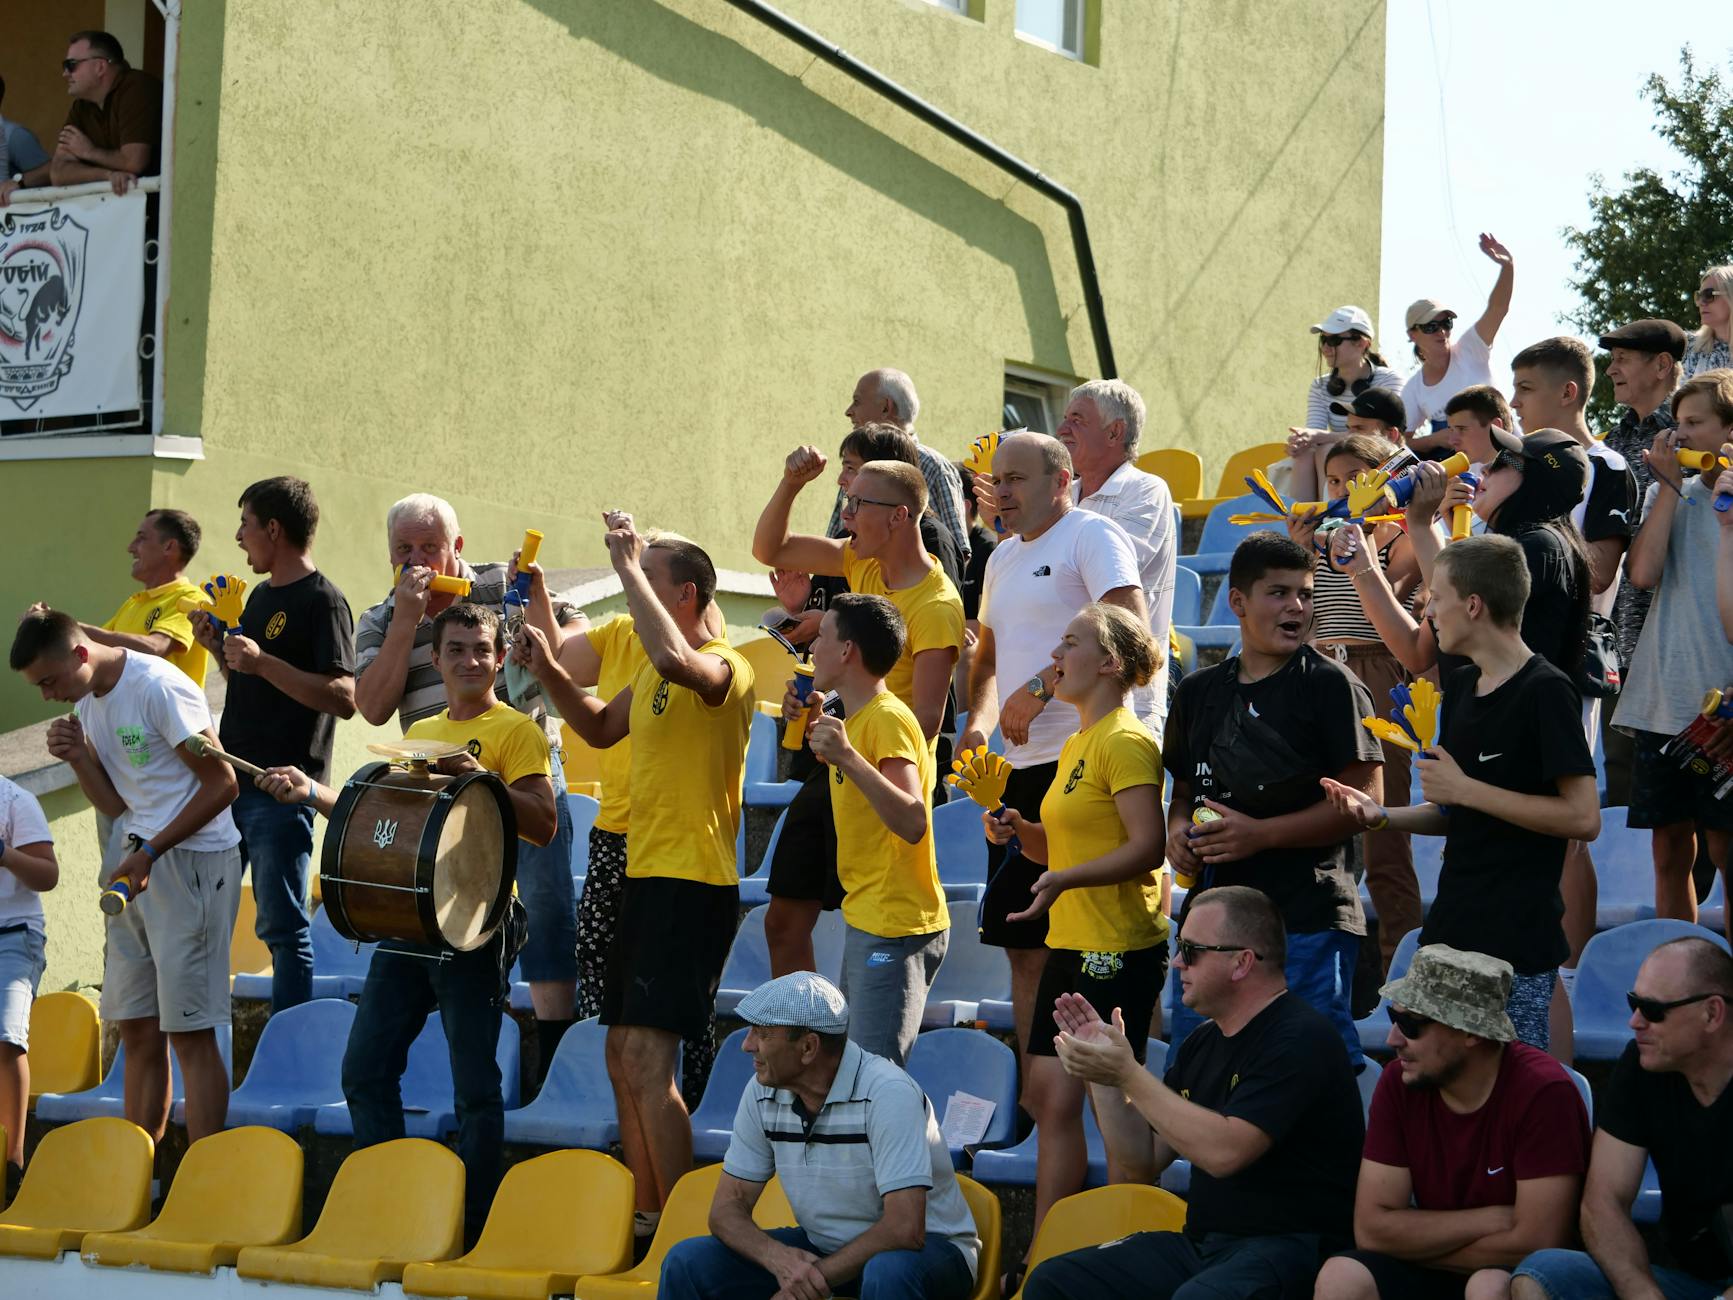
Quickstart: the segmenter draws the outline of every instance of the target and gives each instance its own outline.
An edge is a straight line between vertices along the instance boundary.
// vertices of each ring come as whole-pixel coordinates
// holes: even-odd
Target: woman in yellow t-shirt
[[[1166,969],[1168,924],[1159,896],[1165,851],[1161,756],[1155,738],[1126,704],[1127,692],[1150,681],[1160,663],[1160,650],[1145,625],[1118,606],[1096,603],[1078,613],[1051,654],[1058,673],[1054,694],[1079,709],[1080,730],[1066,741],[1037,823],[1015,809],[983,814],[988,836],[1002,843],[1016,833],[1026,856],[1048,867],[1034,882],[1032,903],[1012,921],[1050,913],[1047,945],[1051,950],[1037,995],[1027,1058],[1024,1102],[1040,1129],[1035,1202],[1035,1231],[1052,1203],[1083,1188],[1087,1166],[1082,1111],[1086,1085],[1066,1073],[1055,1053],[1054,1002],[1063,993],[1080,993],[1108,1020],[1120,1008],[1128,1039],[1141,1062]],[[1111,1181],[1149,1181],[1154,1170],[1109,1169]],[[1117,1125],[1119,1117],[1099,1114],[1100,1120]]]

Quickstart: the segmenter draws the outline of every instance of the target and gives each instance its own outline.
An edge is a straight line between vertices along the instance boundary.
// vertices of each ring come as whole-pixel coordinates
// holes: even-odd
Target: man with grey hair
[[[920,405],[912,379],[899,369],[879,368],[860,376],[844,414],[853,430],[874,423],[892,424],[916,439],[919,467],[927,484],[929,507],[956,543],[960,565],[967,565],[971,551],[968,527],[963,507],[964,486],[953,463],[919,441],[914,428]],[[843,495],[840,491],[825,536],[840,537]]]
[[[1136,555],[1151,631],[1158,647],[1159,670],[1149,684],[1133,691],[1133,710],[1160,738],[1167,714],[1168,658],[1178,539],[1172,493],[1163,479],[1136,468],[1146,407],[1139,393],[1121,380],[1090,380],[1071,391],[1056,437],[1070,453],[1076,476],[1072,489],[1074,501],[1084,510],[1110,518],[1127,533]]]
[[[387,513],[387,542],[395,583],[390,595],[361,614],[355,634],[355,697],[357,709],[368,722],[382,726],[395,712],[402,727],[438,714],[448,703],[443,682],[433,660],[435,616],[458,600],[501,610],[513,566],[503,561],[472,566],[462,557],[463,539],[457,515],[449,501],[421,492],[397,501]],[[574,1018],[576,982],[576,917],[571,865],[574,831],[566,798],[557,723],[550,718],[539,682],[513,662],[502,665],[495,688],[500,699],[539,722],[549,741],[559,826],[546,846],[519,845],[517,886],[529,918],[529,935],[520,957],[521,970],[529,985],[537,1022],[541,1069],[545,1071],[559,1040]],[[577,631],[583,614],[567,605],[551,606],[538,574],[529,615]],[[467,596],[432,588],[436,577],[468,580]],[[559,629],[546,629],[558,645]]]

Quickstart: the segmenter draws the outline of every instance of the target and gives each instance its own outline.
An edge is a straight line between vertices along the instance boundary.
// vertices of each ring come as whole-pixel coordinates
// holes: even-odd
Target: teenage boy
[[[21,1182],[29,1084],[28,1042],[31,1007],[45,966],[45,921],[40,895],[56,887],[59,871],[48,823],[35,796],[0,775],[0,1124],[6,1133],[4,1200],[9,1205]]]
[[[1705,691],[1733,682],[1733,646],[1724,635],[1716,605],[1716,554],[1720,529],[1714,503],[1716,473],[1684,477],[1677,454],[1680,449],[1718,454],[1733,437],[1733,371],[1716,369],[1687,381],[1672,398],[1677,429],[1658,432],[1646,457],[1654,482],[1648,489],[1640,531],[1632,545],[1628,566],[1633,585],[1654,595],[1614,719],[1614,725],[1634,738],[1629,825],[1651,829],[1658,915],[1694,920],[1698,909],[1692,876],[1699,830],[1704,834],[1715,868],[1726,874],[1733,807],[1714,797],[1715,777],[1688,772],[1660,753],[1661,747],[1695,718]]]
[[[919,1032],[927,994],[947,950],[949,917],[937,872],[930,802],[934,779],[932,751],[913,712],[888,689],[884,679],[901,657],[905,636],[902,617],[889,599],[850,592],[833,598],[812,648],[815,691],[837,690],[848,721],[823,714],[812,723],[809,739],[815,756],[830,767],[830,795],[846,926],[841,985],[852,1009],[848,1036],[868,1051],[902,1066]]]
[[[353,1121],[356,1149],[404,1136],[400,1083],[409,1050],[431,1011],[438,1009],[447,1040],[459,1123],[456,1148],[465,1165],[466,1240],[474,1241],[485,1219],[500,1177],[504,1109],[501,1075],[495,1058],[511,957],[503,952],[514,924],[506,923],[487,944],[466,952],[434,952],[422,946],[386,940],[375,949],[344,1056],[341,1078]],[[547,742],[536,722],[495,697],[494,684],[503,653],[503,633],[496,610],[462,602],[448,607],[434,621],[433,661],[444,681],[447,708],[412,725],[404,736],[459,743],[467,752],[438,761],[435,769],[448,777],[482,769],[498,774],[507,787],[521,840],[543,845],[555,836],[556,810]],[[311,807],[329,816],[339,793],[292,765],[279,765],[256,780],[261,791],[287,807]]]
[[[1494,425],[1505,430],[1514,430],[1515,422],[1510,407],[1497,389],[1489,385],[1476,385],[1464,389],[1450,398],[1444,406],[1451,446],[1454,451],[1466,453],[1474,466],[1481,470],[1491,463],[1498,451],[1490,432]]]
[[[279,477],[255,482],[240,495],[241,521],[235,537],[252,572],[269,576],[251,587],[238,629],[225,636],[207,612],[195,614],[196,635],[218,664],[228,687],[218,735],[225,750],[262,767],[295,766],[315,780],[327,780],[336,720],[355,714],[351,610],[341,591],[315,566],[310,551],[320,512],[309,484],[297,478]],[[308,891],[313,841],[313,811],[305,805],[282,805],[251,783],[244,783],[231,810],[242,835],[243,858],[251,865],[257,935],[273,954],[271,1014],[311,999],[313,968]]]
[[[1378,711],[1365,687],[1350,671],[1310,646],[1314,573],[1311,553],[1284,536],[1259,531],[1239,543],[1228,572],[1229,604],[1240,626],[1241,653],[1183,679],[1167,724],[1163,752],[1174,783],[1167,825],[1168,861],[1199,890],[1217,885],[1247,885],[1265,892],[1280,912],[1288,934],[1285,965],[1288,988],[1333,1021],[1356,1068],[1363,1061],[1349,1000],[1365,921],[1355,885],[1348,871],[1349,844],[1360,826],[1325,800],[1318,781],[1330,777],[1374,802],[1382,796],[1380,743],[1361,723]],[[1191,1008],[1175,1003],[1171,1040],[1175,1048],[1200,1022]],[[1194,824],[1198,811],[1214,815]]]
[[[1593,841],[1601,823],[1592,762],[1580,723],[1580,699],[1570,679],[1523,643],[1520,628],[1530,577],[1520,545],[1506,537],[1484,536],[1451,543],[1437,558],[1429,612],[1440,650],[1469,660],[1444,682],[1439,745],[1416,759],[1425,803],[1387,811],[1375,798],[1336,780],[1323,782],[1332,803],[1363,826],[1445,837],[1442,874],[1421,940],[1501,958],[1515,969],[1508,1009],[1520,1040],[1545,1051],[1549,1044],[1549,1013],[1558,967],[1569,953],[1561,923],[1560,879],[1568,840]]]
[[[161,1142],[170,1114],[170,1046],[181,1068],[191,1140],[222,1130],[227,1112],[230,1073],[217,1044],[216,1027],[230,1024],[228,956],[242,876],[239,834],[229,810],[238,790],[234,771],[219,759],[193,756],[186,742],[195,735],[217,744],[205,695],[182,671],[159,657],[91,642],[68,614],[35,608],[20,621],[9,662],[47,700],[74,704],[74,713],[51,721],[47,736],[49,753],[70,765],[84,794],[100,812],[125,822],[106,849],[102,882],[128,881],[132,902],[108,921],[101,1014],[117,1024],[125,1056],[125,1117]]]
[[[142,587],[129,595],[103,626],[82,625],[86,636],[95,643],[161,656],[183,670],[196,685],[203,686],[208,666],[208,653],[197,641],[189,615],[178,606],[183,596],[201,600],[204,594],[186,578],[185,570],[197,553],[201,539],[201,525],[186,512],[167,508],[148,511],[141,521],[127,550],[132,559],[129,576]]]

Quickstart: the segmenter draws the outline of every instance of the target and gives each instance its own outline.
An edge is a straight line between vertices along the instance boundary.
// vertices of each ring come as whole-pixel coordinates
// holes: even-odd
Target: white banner
[[[135,190],[120,198],[108,193],[67,198],[48,204],[21,204],[0,209],[0,419],[92,415],[140,408],[138,349],[144,301],[145,195]]]

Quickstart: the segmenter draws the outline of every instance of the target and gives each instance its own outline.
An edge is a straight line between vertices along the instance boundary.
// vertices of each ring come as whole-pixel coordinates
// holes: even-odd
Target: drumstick
[[[188,737],[186,743],[188,750],[196,756],[214,758],[227,763],[246,775],[257,777],[264,775],[264,769],[245,760],[225,752],[209,742],[203,735],[195,734]]]

